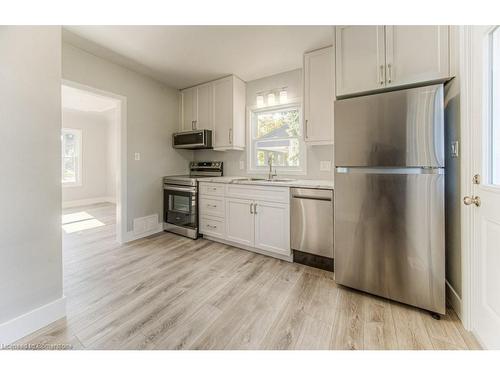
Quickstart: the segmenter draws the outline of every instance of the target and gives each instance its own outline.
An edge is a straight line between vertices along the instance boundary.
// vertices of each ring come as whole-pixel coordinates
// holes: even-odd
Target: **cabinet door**
[[[397,86],[441,79],[449,77],[449,26],[437,26],[386,26],[387,65],[386,78],[387,86]]]
[[[335,81],[337,96],[339,96],[375,90],[385,86],[385,37],[384,26],[338,26],[336,29],[336,72]]]
[[[212,93],[212,84],[208,83],[197,87],[197,115],[195,120],[197,129],[208,129],[213,130],[213,117],[212,110],[213,112]]]
[[[304,137],[306,141],[313,142],[333,142],[333,111],[334,93],[333,48],[329,47],[306,54],[304,58],[304,95],[305,99],[304,112]]]
[[[181,131],[186,131],[193,130],[194,126],[194,121],[196,120],[197,104],[197,92],[196,88],[189,88],[191,89],[186,89],[181,92],[182,108],[182,112]]]
[[[213,117],[214,121],[214,148],[230,147],[233,141],[232,127],[233,125],[233,82],[232,77],[223,79],[213,82],[213,97],[214,103],[213,107],[214,113]]]
[[[254,243],[254,215],[251,211],[252,200],[247,200],[230,198],[226,198],[225,202],[226,212],[226,239],[243,245],[253,247]]]
[[[290,222],[289,205],[285,204],[256,201],[255,204],[255,243],[254,247],[271,252],[283,255],[290,255]]]

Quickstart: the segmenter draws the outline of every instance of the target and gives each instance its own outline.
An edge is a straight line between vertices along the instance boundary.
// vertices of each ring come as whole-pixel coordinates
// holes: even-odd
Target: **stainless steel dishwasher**
[[[323,269],[333,271],[334,242],[333,211],[333,190],[321,189],[299,188],[291,188],[291,247],[293,251],[294,262],[305,264],[314,267]]]

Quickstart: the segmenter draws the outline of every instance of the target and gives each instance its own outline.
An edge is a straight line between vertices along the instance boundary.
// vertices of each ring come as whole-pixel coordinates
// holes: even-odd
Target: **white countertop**
[[[330,189],[334,189],[333,181],[328,180],[324,180],[286,179],[286,181],[248,180],[253,177],[223,176],[225,177],[205,177],[197,178],[197,180],[201,182],[222,183],[227,184],[231,183],[236,184],[256,185],[271,186],[279,186],[303,188]],[[259,178],[258,176],[253,178]],[[277,179],[280,180],[279,176]]]

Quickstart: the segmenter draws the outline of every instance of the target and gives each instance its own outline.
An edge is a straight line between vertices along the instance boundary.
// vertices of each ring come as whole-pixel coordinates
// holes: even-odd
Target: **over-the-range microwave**
[[[212,131],[207,129],[197,130],[173,133],[173,148],[192,149],[208,149],[212,148]]]

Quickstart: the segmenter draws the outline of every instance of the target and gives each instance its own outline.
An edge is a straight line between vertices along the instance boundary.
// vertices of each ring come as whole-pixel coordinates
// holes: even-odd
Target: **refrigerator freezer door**
[[[335,228],[334,248],[335,252],[335,280],[340,284],[439,313],[445,314],[445,260],[444,221],[444,169],[397,169],[384,171],[383,169],[337,168],[335,175],[335,202],[334,206]]]
[[[337,166],[394,167],[444,167],[444,119],[443,84],[435,85],[383,93],[354,98],[339,100],[335,102],[335,162]]]

